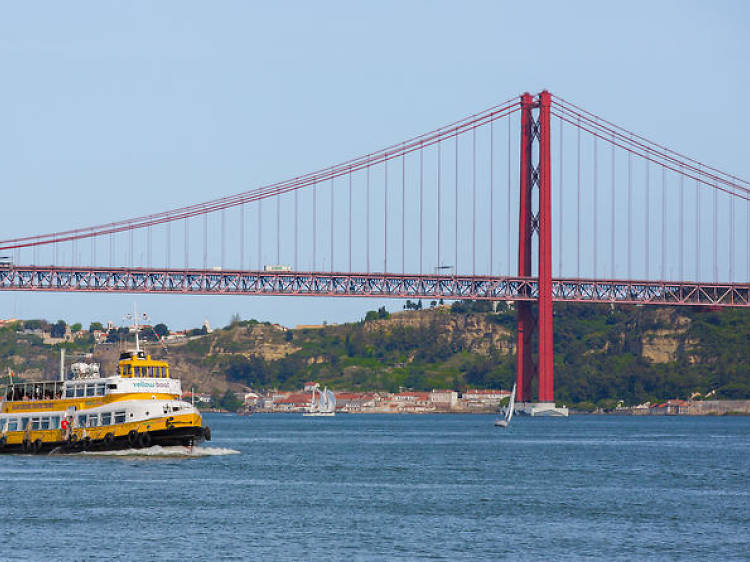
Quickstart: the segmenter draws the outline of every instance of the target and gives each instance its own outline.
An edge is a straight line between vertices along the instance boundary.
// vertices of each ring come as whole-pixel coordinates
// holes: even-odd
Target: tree
[[[154,326],[153,330],[159,337],[163,337],[168,335],[169,334],[169,330],[166,324],[162,323],[159,323]]]
[[[74,333],[80,332],[82,329],[82,324],[80,323],[74,323],[74,324],[70,326],[71,332]]]
[[[67,326],[66,322],[63,320],[58,320],[58,322],[51,326],[50,335],[53,338],[61,338],[65,337],[66,330]]]
[[[89,332],[93,333],[95,331],[103,331],[104,328],[101,322],[90,322]]]

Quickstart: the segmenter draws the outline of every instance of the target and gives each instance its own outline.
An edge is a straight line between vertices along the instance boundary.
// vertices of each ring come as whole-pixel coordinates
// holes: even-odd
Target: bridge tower
[[[551,184],[550,147],[550,94],[545,90],[535,97],[525,92],[521,97],[520,201],[519,216],[519,276],[532,277],[532,241],[536,233],[538,262],[538,291],[536,307],[529,301],[516,302],[517,316],[517,395],[520,402],[530,402],[532,392],[531,383],[536,374],[538,381],[538,402],[545,403],[554,403],[553,370],[552,291]],[[538,337],[538,351],[536,364],[533,358],[532,342],[535,332]]]

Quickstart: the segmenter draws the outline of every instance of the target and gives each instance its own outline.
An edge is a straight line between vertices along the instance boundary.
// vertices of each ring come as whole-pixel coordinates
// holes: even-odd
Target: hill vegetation
[[[202,336],[200,330],[187,342],[169,347],[168,354],[177,376],[209,393],[249,387],[257,389],[296,389],[312,379],[335,389],[397,391],[402,387],[425,391],[434,388],[510,388],[515,376],[515,312],[502,303],[496,311],[483,302],[458,302],[451,305],[425,308],[407,302],[407,310],[391,314],[384,309],[368,312],[361,322],[292,330],[235,317],[227,327]],[[713,310],[690,308],[611,307],[606,305],[556,304],[554,317],[556,399],[569,405],[608,405],[619,399],[630,405],[698,394],[731,399],[750,398],[750,311],[738,309]],[[0,369],[9,364],[22,375],[51,369],[55,372],[56,349],[43,345],[40,339],[11,326],[0,329]],[[90,342],[84,338],[66,346],[90,347]]]

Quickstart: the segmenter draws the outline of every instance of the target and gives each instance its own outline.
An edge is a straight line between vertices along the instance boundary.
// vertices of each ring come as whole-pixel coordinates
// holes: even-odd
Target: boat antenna
[[[140,317],[138,316],[135,302],[133,308],[133,312],[131,315],[130,313],[125,316],[126,319],[132,320],[132,327],[135,334],[136,352],[140,351],[139,338],[139,319],[145,321],[149,320],[147,314],[142,313]]]

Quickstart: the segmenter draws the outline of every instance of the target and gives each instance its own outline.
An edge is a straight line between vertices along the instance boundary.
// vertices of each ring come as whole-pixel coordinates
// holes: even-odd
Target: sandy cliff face
[[[409,327],[413,328],[433,326],[438,333],[438,337],[445,343],[451,342],[465,351],[482,355],[488,355],[493,348],[505,354],[514,353],[515,347],[514,340],[515,332],[490,320],[486,314],[454,314],[446,307],[432,310],[427,310],[400,312],[393,313],[390,318],[367,322],[364,326],[365,331],[382,331],[387,332],[397,326]]]
[[[696,342],[685,342],[685,335],[690,326],[690,319],[672,311],[666,310],[658,312],[656,317],[660,323],[672,327],[645,330],[641,338],[642,348],[641,355],[652,363],[664,363],[676,360],[681,344],[689,348]]]

